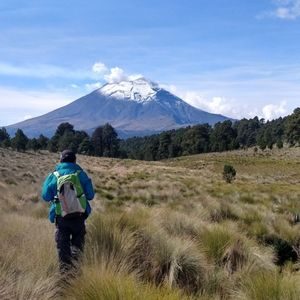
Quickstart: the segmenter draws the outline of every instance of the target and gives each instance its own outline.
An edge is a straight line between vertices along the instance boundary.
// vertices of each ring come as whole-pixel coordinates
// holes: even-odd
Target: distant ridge
[[[122,81],[118,83],[107,83],[100,88],[87,95],[82,97],[67,105],[41,116],[8,126],[7,129],[10,134],[14,134],[17,128],[21,128],[28,137],[35,137],[41,134],[48,136],[52,136],[59,124],[63,122],[69,122],[78,130],[84,130],[90,133],[97,127],[106,123],[110,123],[117,131],[120,137],[124,138],[134,136],[142,136],[160,132],[166,130],[174,129],[191,125],[207,123],[212,125],[218,122],[230,119],[224,116],[203,111],[192,106],[173,94],[162,88],[157,84],[144,78],[139,78],[132,81]]]

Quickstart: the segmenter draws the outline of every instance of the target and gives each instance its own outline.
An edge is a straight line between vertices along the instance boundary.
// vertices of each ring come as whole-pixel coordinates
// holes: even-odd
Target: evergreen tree
[[[75,136],[73,131],[70,131],[66,130],[63,135],[59,138],[58,143],[58,151],[62,152],[63,150],[68,149],[69,149],[76,153],[77,151],[76,145],[75,142]]]
[[[297,144],[300,144],[300,108],[298,108],[294,110],[293,114],[286,118],[285,129],[286,139],[289,144],[293,146]]]
[[[99,157],[103,156],[103,128],[104,127],[100,126],[96,128],[92,135],[91,141],[94,153],[92,153],[96,156],[100,156]]]
[[[61,123],[57,128],[55,134],[55,135],[59,136],[63,136],[66,132],[70,132],[74,133],[74,126],[67,122],[63,123]]]
[[[5,127],[4,127],[0,129],[0,146],[3,147],[9,147],[10,143],[10,137]]]
[[[213,129],[211,134],[210,137],[211,147],[212,151],[224,151],[236,149],[238,148],[238,146],[236,142],[236,132],[234,128],[232,126],[232,122],[229,120],[225,120],[227,121],[217,123]]]
[[[118,136],[114,128],[108,123],[103,126],[102,138],[103,142],[103,156],[108,157],[118,157],[119,153],[119,141]]]
[[[39,150],[40,148],[41,150],[41,147],[36,138],[32,138],[34,139],[29,139],[27,145],[27,147],[26,148],[30,150],[33,150],[35,152]]]
[[[47,149],[47,146],[49,142],[49,139],[43,135],[41,134],[37,140],[40,146],[40,149],[44,150]]]
[[[93,147],[91,142],[89,138],[90,137],[86,137],[80,144],[78,148],[78,153],[80,154],[87,155],[91,155],[94,151],[93,152]]]
[[[58,152],[58,147],[60,136],[56,134],[49,140],[47,148],[50,152]]]
[[[248,119],[243,119],[239,121],[235,122],[234,127],[237,133],[236,141],[239,146],[239,147],[244,148],[252,147],[252,146],[256,145],[257,140],[257,134],[261,126],[261,124],[257,116],[255,118],[247,120]]]
[[[183,154],[188,155],[201,153],[208,152],[210,147],[209,142],[209,137],[211,129],[211,127],[207,124],[203,124],[205,125],[198,125],[191,127],[188,128],[185,132],[182,139],[182,146]]]
[[[18,151],[24,151],[26,150],[26,146],[28,142],[28,138],[21,129],[18,129],[16,132],[15,136],[12,140],[12,147]]]
[[[159,138],[156,134],[156,136],[149,137],[145,140],[144,149],[145,150],[140,151],[140,152],[139,156],[142,157],[141,159],[149,161],[154,161],[158,159],[159,145]]]
[[[47,147],[50,152],[55,152],[62,151],[66,149],[70,149],[76,152],[79,145],[75,140],[75,133],[74,126],[67,122],[63,123],[61,123],[57,128],[53,137],[49,140],[48,145]]]
[[[171,145],[171,136],[170,132],[162,132],[159,137],[158,157],[160,159],[164,159],[169,158],[170,151]]]
[[[77,150],[78,151],[79,146],[84,140],[89,139],[89,135],[84,131],[75,131],[74,138],[74,143]]]

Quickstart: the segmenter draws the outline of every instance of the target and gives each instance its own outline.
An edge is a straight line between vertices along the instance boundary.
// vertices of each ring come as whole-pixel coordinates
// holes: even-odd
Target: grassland
[[[57,270],[57,259],[54,240],[55,227],[47,220],[47,204],[40,199],[41,184],[48,173],[53,170],[59,155],[46,153],[21,153],[0,149],[0,299],[7,299],[152,299],[300,299],[300,226],[296,217],[300,210],[300,148],[260,152],[242,151],[184,157],[160,162],[147,162],[78,156],[78,163],[87,170],[94,183],[96,196],[92,203],[93,213],[87,222],[88,232],[84,259],[80,273],[68,284],[62,283]],[[233,184],[225,183],[222,177],[222,170],[225,163],[232,164],[237,171],[237,177]]]

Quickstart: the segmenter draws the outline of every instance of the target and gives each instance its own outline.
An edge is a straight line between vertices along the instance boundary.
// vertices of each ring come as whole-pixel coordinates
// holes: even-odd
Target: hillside
[[[0,299],[7,299],[170,299],[300,299],[300,278],[298,261],[300,253],[300,225],[293,216],[300,211],[300,147],[287,149],[254,152],[253,150],[196,155],[158,162],[147,162],[78,156],[78,163],[85,168],[93,180],[97,194],[92,203],[94,211],[88,222],[88,230],[86,249],[81,275],[68,286],[62,286],[57,275],[56,252],[54,241],[54,227],[47,219],[47,204],[40,200],[41,183],[57,162],[59,154],[41,153],[21,153],[0,149],[0,229]],[[237,177],[233,184],[226,184],[222,178],[223,165],[231,163],[237,171]]]

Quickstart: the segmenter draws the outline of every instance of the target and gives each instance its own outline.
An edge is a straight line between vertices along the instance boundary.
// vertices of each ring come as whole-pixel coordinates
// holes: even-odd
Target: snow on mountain
[[[160,89],[158,85],[142,77],[137,79],[133,81],[122,81],[118,83],[108,83],[98,90],[99,93],[106,96],[124,100],[132,100],[141,103],[152,101],[155,97],[157,93]]]

